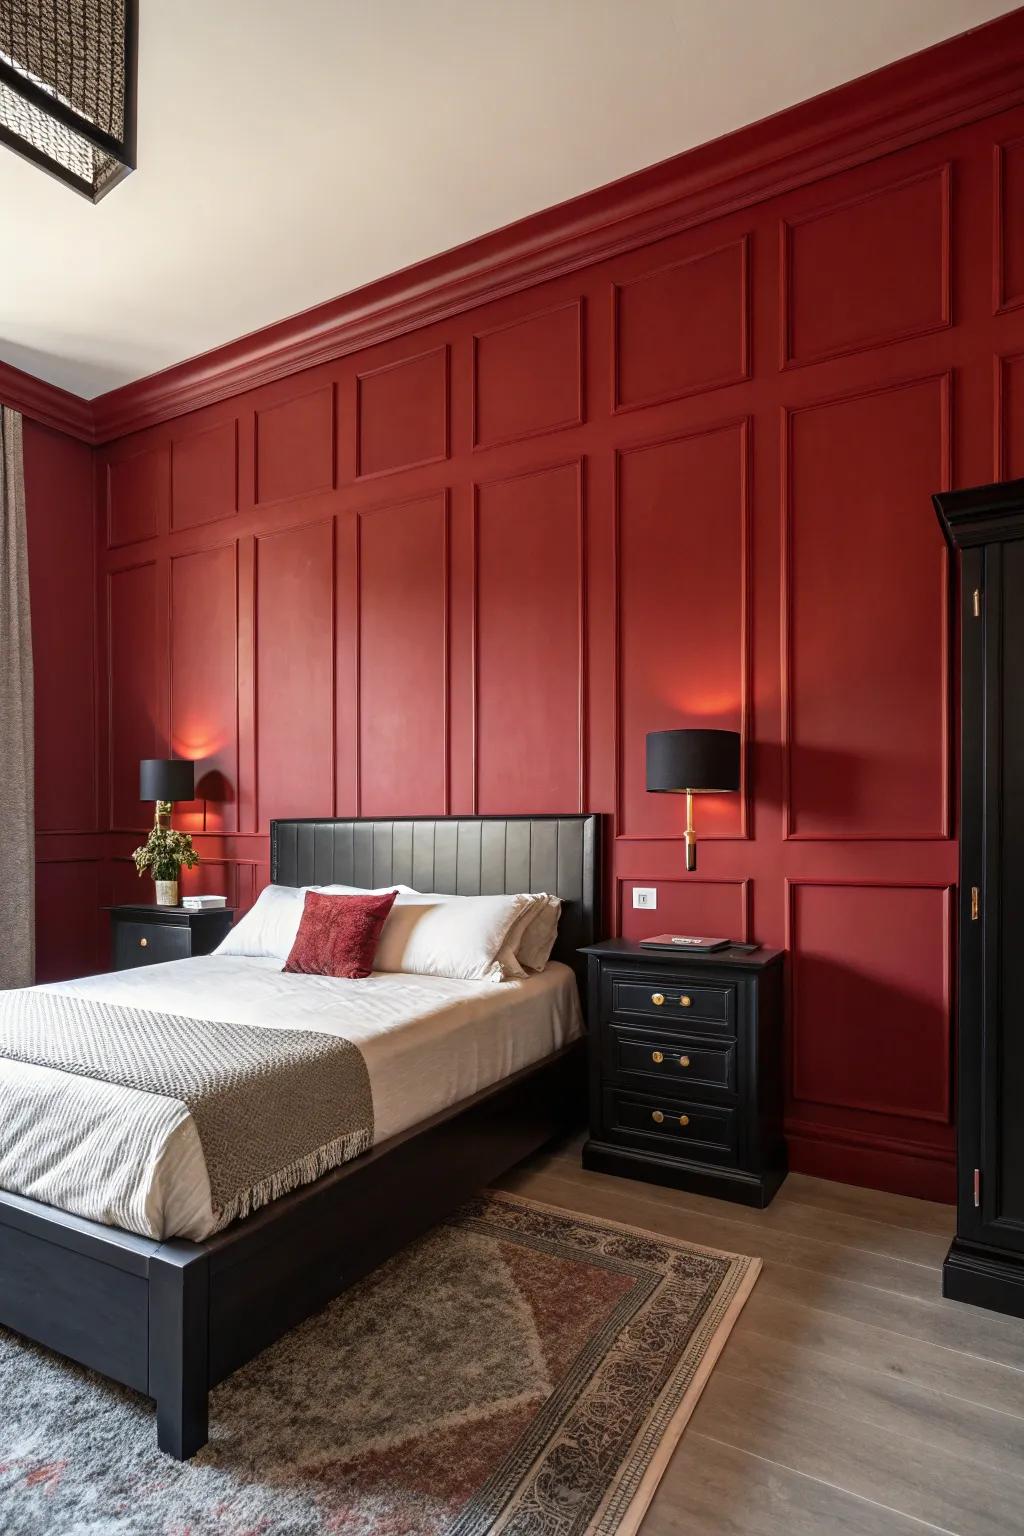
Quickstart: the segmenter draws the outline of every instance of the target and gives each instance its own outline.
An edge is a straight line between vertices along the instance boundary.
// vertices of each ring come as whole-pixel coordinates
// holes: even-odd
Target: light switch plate
[[[657,908],[657,888],[634,887],[632,893],[632,903],[634,908],[651,910]]]

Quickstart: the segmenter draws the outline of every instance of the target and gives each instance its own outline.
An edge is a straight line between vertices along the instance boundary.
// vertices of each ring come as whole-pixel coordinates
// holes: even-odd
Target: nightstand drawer
[[[609,1088],[604,1095],[605,1131],[618,1139],[649,1146],[658,1143],[676,1155],[706,1162],[735,1162],[737,1143],[736,1111],[731,1108],[690,1102],[666,1095],[640,1095]]]
[[[645,1091],[661,1091],[661,1084],[670,1092],[686,1092],[692,1087],[708,1087],[734,1094],[736,1087],[736,1048],[733,1042],[720,1044],[694,1043],[685,1039],[645,1031],[639,1033],[628,1026],[607,1026],[607,1066],[609,1073],[621,1082],[638,1078],[645,1079]]]
[[[701,984],[693,985],[677,978],[667,979],[664,974],[653,972],[648,976],[639,978],[634,974],[629,977],[611,976],[611,1008],[616,1015],[630,1015],[657,1020],[662,1028],[685,1027],[733,1030],[735,1015],[735,987],[729,984],[715,985]]]
[[[114,962],[117,969],[124,969],[190,957],[191,952],[191,936],[188,926],[151,922],[132,922],[118,921],[114,928]]]

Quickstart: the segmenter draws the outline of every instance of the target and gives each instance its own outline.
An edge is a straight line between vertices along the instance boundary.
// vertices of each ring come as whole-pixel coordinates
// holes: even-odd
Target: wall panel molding
[[[781,586],[783,822],[785,839],[797,841],[932,841],[950,838],[952,817],[951,682],[949,647],[949,566],[947,552],[930,507],[931,486],[938,490],[951,483],[951,425],[952,373],[945,372],[857,389],[782,411],[781,493],[782,523],[782,565]],[[796,548],[793,525],[795,471],[793,433],[796,420],[933,385],[938,399],[938,464],[933,475],[924,474],[900,511],[916,510],[922,534],[935,554],[938,575],[930,614],[937,628],[929,654],[938,659],[938,751],[932,762],[940,767],[937,814],[932,825],[867,824],[855,829],[821,821],[814,831],[801,831],[793,757],[798,745],[795,717],[799,701],[792,668],[799,648],[794,629],[795,579],[793,565]],[[877,627],[887,619],[894,631],[898,620],[907,632],[907,575],[916,576],[918,567],[904,568],[873,540],[859,512],[887,505],[877,497],[860,500],[857,507],[830,526],[845,533],[863,567],[880,578],[889,572],[892,586],[871,617]],[[847,568],[834,540],[820,549],[832,575],[820,591],[822,602],[838,616],[846,611],[839,600],[841,578]],[[828,697],[832,686],[837,707],[848,715],[852,703],[834,673],[829,684],[819,668],[818,700]],[[831,458],[820,496],[834,495],[847,485],[843,473]],[[855,765],[824,761],[817,767],[821,783],[834,782],[836,773],[853,774]],[[876,464],[883,480],[887,459],[868,460],[860,452],[857,438],[848,432],[838,437],[863,464]],[[884,656],[874,674],[883,681],[891,677],[890,663],[899,659],[898,649]],[[892,524],[893,534],[900,533],[902,525]],[[862,676],[867,678],[870,668],[865,661]],[[874,710],[878,697],[876,692],[870,702]],[[894,710],[904,702],[893,698]]]
[[[362,508],[356,516],[356,797],[357,815],[449,814],[451,805],[449,636],[451,595],[449,562],[450,514],[448,491]],[[377,601],[370,601],[365,589],[371,568],[371,546]],[[436,519],[435,548],[423,534],[428,518]],[[393,618],[396,605],[410,625],[407,636]],[[433,592],[426,584],[431,560],[436,561]],[[383,543],[377,544],[378,529],[389,524]],[[434,598],[437,610],[428,614],[426,598]],[[431,715],[436,711],[435,732],[431,731]]]
[[[798,367],[889,345],[952,325],[951,252],[951,166],[948,162],[898,180],[889,180],[853,195],[780,220],[781,301],[780,312],[780,368]],[[835,244],[807,252],[808,283],[812,285],[807,305],[814,316],[832,324],[834,334],[800,349],[796,337],[801,296],[797,293],[800,232],[830,225]],[[935,227],[931,252],[925,240],[924,208],[912,203],[926,189],[933,191]],[[873,302],[876,308],[894,308],[890,317],[880,313],[859,337],[849,328],[851,316],[862,320]],[[925,278],[929,259],[935,267],[930,277],[933,313],[927,312],[928,288]],[[908,216],[900,230],[896,204],[906,201]],[[848,258],[846,282],[836,267]],[[919,315],[908,313],[907,306],[922,301]],[[857,240],[852,250],[849,236],[855,228]],[[875,228],[868,223],[872,210],[877,215]],[[895,288],[896,263],[902,284]]]
[[[492,706],[494,717],[508,719],[499,752],[495,754],[498,738],[487,749],[500,759],[500,781],[507,786],[501,815],[532,807],[535,813],[585,810],[587,801],[587,676],[585,463],[581,458],[523,469],[512,475],[473,483],[473,641],[472,754],[473,814],[498,810],[481,790],[484,720],[483,653],[492,615],[503,615],[498,652],[519,661],[510,677],[508,697]],[[571,549],[575,570],[559,598],[549,583],[562,572],[551,551],[552,523],[547,517],[551,509],[538,500],[527,545],[525,519],[512,526],[501,518],[496,532],[499,563],[494,573],[484,573],[484,500],[510,490],[518,503],[546,481],[551,495],[551,477],[564,478],[572,494],[561,509],[571,517],[571,526],[563,530],[563,550]],[[565,738],[572,742],[576,763],[570,776],[564,760],[554,763],[566,722],[566,705],[576,717]],[[557,677],[571,667],[576,675],[561,683],[557,700],[540,694],[533,685],[539,676]],[[500,583],[501,601],[492,607],[481,601],[482,586],[490,579]],[[574,637],[570,645],[562,634],[555,641],[553,625],[557,614]],[[531,698],[546,702],[543,714],[526,711]],[[559,776],[556,790],[543,777],[553,771]],[[549,587],[541,589],[540,576],[546,572]],[[558,649],[558,640],[568,647],[563,654]]]
[[[737,581],[739,623],[735,642],[738,670],[735,705],[736,725],[741,735],[741,786],[737,799],[739,814],[737,831],[708,830],[701,835],[703,841],[746,840],[750,837],[750,800],[749,745],[752,699],[752,585],[750,567],[751,509],[750,419],[745,416],[691,430],[669,434],[624,445],[615,454],[615,520],[616,792],[616,839],[623,841],[682,841],[683,833],[661,828],[641,834],[629,830],[624,761],[626,748],[623,700],[627,690],[623,672],[623,464],[633,456],[737,433],[737,462],[738,522],[736,543],[739,554]],[[682,673],[678,717],[652,720],[645,730],[702,723],[734,728],[728,721],[701,710],[703,682],[698,670],[696,682],[698,698],[683,699],[682,686],[689,682],[690,669],[682,668],[676,658],[676,671]],[[696,557],[671,568],[680,612],[686,607],[687,584],[704,580]],[[651,554],[659,566],[664,560],[664,547],[661,543]],[[697,550],[695,529],[690,548]]]
[[[750,942],[752,938],[753,880],[745,876],[716,878],[689,874],[676,878],[658,879],[656,883],[659,893],[669,887],[670,900],[654,910],[636,909],[626,905],[626,898],[631,889],[646,882],[635,877],[617,875],[615,881],[615,909],[617,933],[629,938],[650,937],[663,932],[706,932],[713,936],[729,937],[741,942]],[[727,891],[735,905],[733,919],[725,928],[716,926],[717,907],[709,920],[708,891]],[[688,896],[698,898],[694,917],[685,916],[685,927],[677,926],[680,920],[675,913],[691,911],[685,900]]]
[[[632,411],[742,383],[750,377],[749,235],[706,250],[699,250],[612,283],[612,395],[614,412]],[[634,327],[644,334],[632,372],[652,369],[649,381],[623,385],[628,339]],[[720,271],[725,301],[720,312],[713,309],[716,296],[712,271]],[[721,352],[710,371],[701,372],[709,353]],[[687,354],[694,358],[687,369]]]
[[[261,507],[333,490],[336,483],[336,456],[335,391],[333,383],[326,383],[309,390],[290,394],[256,409],[254,415],[254,500]]]
[[[444,461],[450,453],[449,398],[449,349],[446,344],[357,373],[354,430],[356,478],[365,480]]]
[[[224,421],[207,424],[193,431],[172,437],[170,445],[170,530],[175,532],[219,521],[237,514],[239,506],[239,467],[238,418],[234,417]]]
[[[472,334],[472,443],[474,450],[492,448],[580,425],[585,421],[583,366],[584,360],[584,302],[581,298],[526,314]]]
[[[993,146],[993,266],[992,297],[993,312],[997,315],[1020,307],[1024,302],[1024,136],[1018,136]],[[1015,223],[1007,232],[1012,219]]]
[[[952,1125],[952,1025],[954,991],[954,885],[836,878],[786,878],[785,943],[792,957],[788,980],[792,1098],[798,1102],[865,1111],[897,1119]],[[864,926],[840,925],[833,936],[830,958],[814,986],[825,985],[831,998],[827,1047],[834,1059],[824,1062],[813,1034],[822,1039],[820,1024],[809,1023],[803,993],[805,968],[822,966],[801,941],[797,905],[800,892],[878,892],[869,900],[880,903],[887,894],[895,903],[888,925],[878,919],[875,948],[866,942]],[[929,893],[937,901],[931,945],[941,956],[937,974],[929,962],[927,978],[941,987],[941,996],[924,1004],[917,989],[925,975],[910,974],[910,893]],[[876,966],[876,980],[865,984],[851,966],[840,971],[838,962],[851,960]],[[854,1006],[847,1040],[838,1038],[837,1014]],[[810,1057],[816,1056],[818,1072],[843,1084],[842,1092],[815,1082]],[[941,1022],[937,1041],[926,1038],[935,1031],[935,1021],[927,1016],[940,1003]],[[884,960],[900,975],[900,996],[882,966]],[[858,1092],[857,1082],[872,1084],[873,1092]],[[921,1090],[928,1072],[932,1079],[930,1094]],[[886,1007],[891,1011],[883,1027],[878,1023]],[[881,947],[887,937],[893,948],[885,955]],[[921,953],[914,960],[930,961],[931,957]],[[918,938],[921,951],[929,947]]]

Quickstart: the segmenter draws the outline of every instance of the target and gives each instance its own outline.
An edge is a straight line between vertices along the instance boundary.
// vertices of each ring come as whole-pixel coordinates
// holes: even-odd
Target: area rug
[[[760,1263],[500,1193],[480,1197],[244,1367],[211,1394],[210,1442],[190,1463],[178,1464],[156,1451],[153,1408],[149,1402],[0,1329],[0,1531],[13,1536],[436,1536],[624,1536],[635,1531],[706,1379],[755,1280]]]

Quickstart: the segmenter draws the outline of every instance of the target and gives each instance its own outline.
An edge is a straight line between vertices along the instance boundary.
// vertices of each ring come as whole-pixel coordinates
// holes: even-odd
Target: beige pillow
[[[501,955],[511,930],[530,907],[532,898],[522,895],[455,897],[411,893],[398,895],[383,929],[374,962],[375,971],[447,976],[455,979],[503,981],[506,977]]]
[[[548,963],[557,935],[562,902],[559,898],[545,894],[539,894],[534,899],[536,904],[519,940],[517,955],[520,965],[530,972],[541,972]]]

